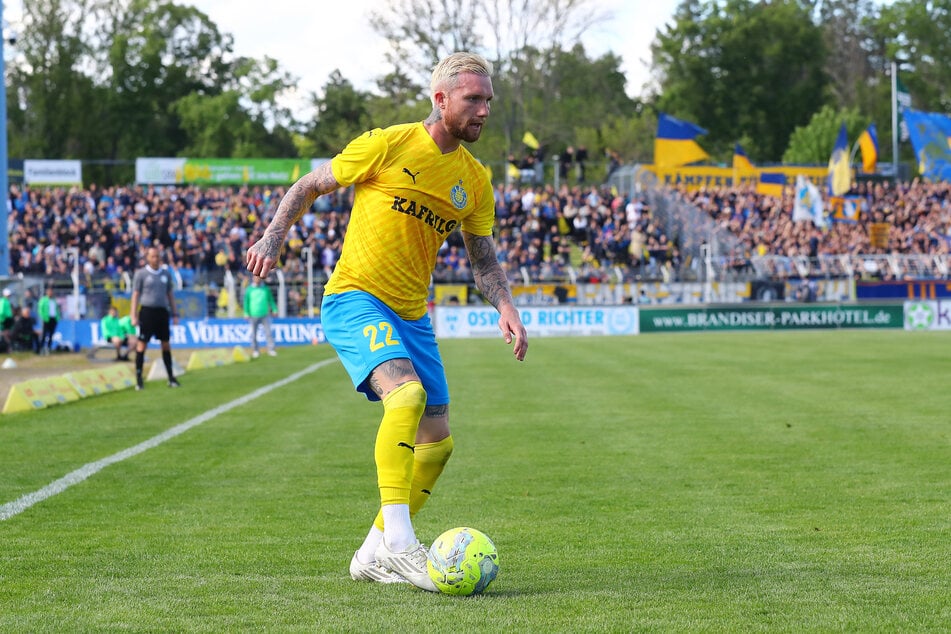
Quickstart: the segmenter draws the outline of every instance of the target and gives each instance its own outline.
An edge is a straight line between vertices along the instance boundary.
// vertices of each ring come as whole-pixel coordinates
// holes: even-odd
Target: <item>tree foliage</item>
[[[834,102],[843,107],[859,107],[863,105],[866,86],[881,83],[883,77],[874,66],[875,59],[883,54],[879,46],[872,36],[868,22],[874,11],[872,0],[825,0],[819,4],[818,20],[823,32],[823,37],[828,53],[824,68],[830,80],[829,87]]]
[[[830,105],[826,105],[812,116],[808,124],[796,128],[791,135],[789,146],[782,158],[784,163],[793,164],[825,164],[829,161],[842,124],[845,123],[848,137],[853,143],[871,122],[856,109],[839,110]]]
[[[66,2],[62,0],[37,0],[24,5],[24,11],[31,27],[22,31],[15,52],[17,63],[11,66],[9,73],[11,86],[8,92],[8,139],[10,154],[14,156],[76,157],[93,146],[103,121],[103,100],[107,98],[106,92],[78,68],[81,61],[88,58],[88,47],[83,38],[83,25],[93,12],[92,1]]]
[[[39,0],[25,4],[24,26],[10,74],[9,125],[10,155],[125,160],[139,156],[174,156],[186,153],[204,156],[285,156],[294,149],[291,136],[293,122],[289,112],[278,104],[279,97],[292,85],[292,80],[273,59],[255,60],[233,57],[231,36],[222,34],[208,16],[194,8],[156,0]]]
[[[889,61],[896,60],[900,62],[903,81],[912,94],[916,108],[930,111],[951,112],[951,32],[951,0],[931,0],[924,2],[917,0],[900,0],[882,8],[880,15],[873,25],[874,32],[880,40],[887,43],[886,55]]]
[[[520,139],[527,130],[540,140],[546,163],[569,146],[587,146],[593,165],[613,154],[626,161],[650,162],[659,110],[695,122],[710,131],[700,142],[716,161],[728,162],[735,142],[741,142],[754,162],[826,162],[842,119],[847,121],[851,140],[871,121],[877,124],[881,141],[891,136],[891,62],[899,60],[902,83],[911,91],[916,109],[951,111],[951,0],[897,0],[886,5],[870,0],[788,0],[779,3],[748,0],[681,0],[671,21],[659,29],[652,44],[652,89],[636,99],[630,97],[618,55],[590,56],[579,40],[593,26],[611,18],[586,0],[386,0],[377,5],[371,20],[391,47],[375,92],[360,91],[338,71],[331,74],[319,94],[309,95],[313,115],[303,120],[287,106],[296,82],[273,58],[251,59],[234,55],[232,38],[198,9],[170,0],[32,0],[24,5],[24,20],[7,68],[9,156],[19,157],[76,158],[101,162],[130,162],[138,156],[330,157],[364,129],[426,118],[430,110],[428,75],[435,61],[454,50],[476,50],[493,62],[496,99],[482,138],[472,151],[498,169],[509,155],[528,151]]]
[[[807,7],[794,2],[764,3],[747,0],[728,0],[722,3],[702,3],[695,0],[684,0],[677,8],[673,23],[659,33],[652,47],[654,64],[660,78],[660,94],[656,95],[655,104],[658,109],[698,124],[709,131],[702,144],[711,155],[729,158],[736,139],[745,134],[752,141],[746,151],[754,162],[775,161],[782,154],[792,130],[808,121],[810,114],[826,102],[827,77],[823,70],[825,51],[821,30],[813,23]]]
[[[324,89],[323,97],[314,96],[314,102],[317,112],[317,117],[307,136],[312,142],[316,156],[331,156],[342,150],[351,139],[363,131],[371,127],[379,127],[378,123],[370,122],[367,103],[368,95],[354,88],[351,82],[345,79],[339,71],[334,71]]]

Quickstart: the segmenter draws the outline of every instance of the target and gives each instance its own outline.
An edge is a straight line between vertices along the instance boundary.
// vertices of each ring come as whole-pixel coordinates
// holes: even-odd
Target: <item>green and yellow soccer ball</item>
[[[459,527],[445,531],[433,543],[429,551],[427,566],[430,577],[441,593],[458,596],[468,596],[482,593],[497,575],[499,570],[499,561],[497,549],[489,537],[477,529],[466,527]]]

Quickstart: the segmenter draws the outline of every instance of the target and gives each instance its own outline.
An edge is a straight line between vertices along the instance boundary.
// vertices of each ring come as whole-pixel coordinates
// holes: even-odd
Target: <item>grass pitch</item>
[[[425,542],[452,526],[471,525],[488,533],[499,547],[501,572],[484,596],[462,599],[351,581],[346,568],[377,510],[372,446],[381,409],[354,393],[340,364],[335,362],[206,420],[195,418],[334,356],[329,346],[283,349],[279,357],[187,374],[179,391],[158,383],[61,407],[0,418],[0,506],[10,504],[91,463],[113,456],[190,420],[195,426],[147,450],[107,466],[80,482],[0,522],[0,632],[128,631],[411,632],[846,631],[948,631],[951,615],[951,408],[947,395],[949,337],[944,333],[821,332],[650,335],[628,338],[534,339],[526,363],[516,363],[501,339],[442,342],[452,392],[451,421],[457,450],[415,528]]]

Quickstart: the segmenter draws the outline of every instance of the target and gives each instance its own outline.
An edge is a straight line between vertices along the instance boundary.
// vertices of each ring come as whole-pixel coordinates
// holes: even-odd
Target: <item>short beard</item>
[[[462,141],[470,143],[477,142],[481,135],[481,128],[474,135],[474,136],[470,134],[468,130],[468,126],[463,126],[457,133],[453,132],[454,136]]]
[[[454,126],[447,124],[439,107],[434,109],[424,122],[425,125],[430,125],[442,122],[453,137],[461,141],[472,143],[478,140],[481,135],[481,130],[473,136],[468,133],[468,124],[460,126]]]

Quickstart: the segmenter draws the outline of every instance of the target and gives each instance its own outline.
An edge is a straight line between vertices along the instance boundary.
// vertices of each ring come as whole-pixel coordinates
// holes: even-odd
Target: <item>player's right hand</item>
[[[260,278],[265,279],[276,264],[278,259],[282,242],[277,240],[272,236],[265,234],[262,238],[248,249],[246,256],[247,270]]]

